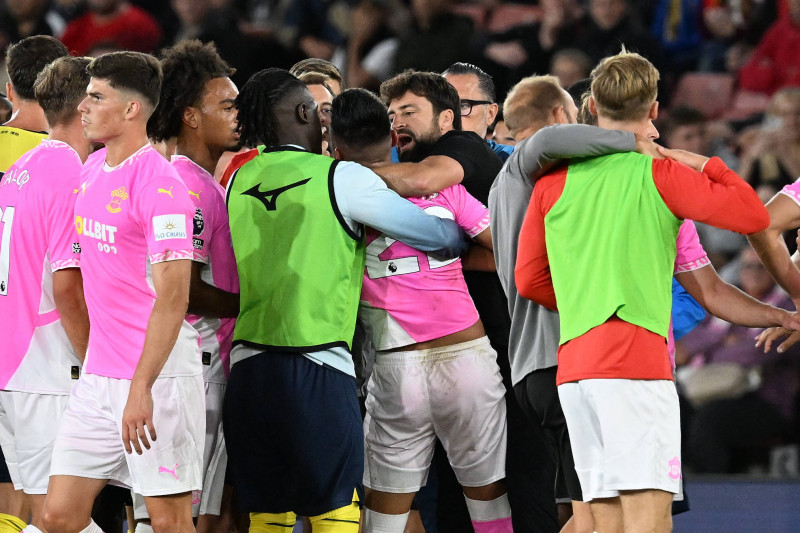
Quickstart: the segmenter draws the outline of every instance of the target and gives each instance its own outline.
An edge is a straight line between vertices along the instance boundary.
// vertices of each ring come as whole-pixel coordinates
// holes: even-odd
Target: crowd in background
[[[216,43],[221,56],[238,70],[232,79],[241,87],[251,74],[270,65],[287,68],[306,56],[329,60],[341,69],[348,86],[376,90],[382,81],[407,68],[440,72],[457,61],[474,63],[493,75],[500,103],[508,89],[525,75],[553,73],[565,88],[588,76],[599,59],[619,51],[621,44],[649,58],[661,71],[659,128],[663,145],[707,155],[717,155],[753,185],[765,202],[800,174],[800,0],[543,0],[526,2],[430,0],[148,0],[6,0],[0,3],[0,52],[23,37],[36,34],[52,35],[62,40],[74,55],[97,55],[117,49],[154,53],[185,38]],[[745,381],[707,396],[690,387],[694,396],[684,404],[687,464],[702,472],[736,472],[768,464],[768,448],[800,441],[799,402],[800,394],[800,351],[795,349],[779,356],[759,354],[753,346],[754,330],[733,326],[710,317],[678,344],[678,362],[687,381],[710,363],[732,363]],[[702,243],[722,277],[756,298],[787,308],[792,302],[776,286],[742,236],[698,224]],[[795,235],[785,236],[790,250],[796,250]]]

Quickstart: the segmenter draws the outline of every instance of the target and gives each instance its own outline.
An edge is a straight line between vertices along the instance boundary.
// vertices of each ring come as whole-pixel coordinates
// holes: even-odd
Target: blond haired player
[[[537,183],[521,230],[515,271],[516,285],[521,295],[560,313],[560,335],[557,378],[559,395],[569,431],[577,471],[585,501],[590,502],[597,532],[670,532],[672,495],[680,490],[681,470],[679,409],[666,342],[670,319],[672,274],[676,253],[675,242],[682,219],[688,218],[743,233],[758,232],[768,224],[767,214],[754,191],[720,160],[682,152],[676,155],[690,166],[671,159],[656,159],[637,153],[622,153],[575,161],[548,174]],[[644,57],[626,51],[602,60],[594,71],[589,107],[602,128],[629,131],[647,138],[653,134],[652,120],[657,117],[657,70]]]

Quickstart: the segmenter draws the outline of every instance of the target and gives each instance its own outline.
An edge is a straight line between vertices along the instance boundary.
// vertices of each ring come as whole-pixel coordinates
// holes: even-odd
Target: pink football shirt
[[[442,261],[369,228],[367,234],[366,269],[359,311],[359,316],[370,334],[377,350],[388,350],[445,336],[463,330],[475,323],[479,317],[463,277],[460,258]],[[454,220],[470,237],[474,237],[489,227],[489,212],[459,184],[427,197],[408,199],[430,214]]]
[[[171,160],[173,168],[177,171],[187,188],[190,198],[194,204],[193,235],[194,260],[203,264],[201,272],[201,279],[211,285],[227,292],[239,292],[237,272],[224,196],[224,191],[211,174],[187,157],[176,154]],[[187,320],[198,331],[205,382],[225,384],[229,367],[229,361],[235,318],[211,318],[194,315],[187,315]]]
[[[77,377],[80,363],[64,330],[53,297],[53,273],[59,269],[80,267],[80,248],[73,224],[73,208],[80,179],[81,161],[77,153],[68,145],[60,141],[43,140],[38,146],[21,157],[0,179],[0,317],[0,335],[4,344],[0,361],[0,389],[44,394],[68,394],[73,383],[72,376]]]
[[[710,264],[708,257],[700,242],[696,227],[693,221],[689,220],[685,220],[680,227],[676,242],[677,255],[675,260],[674,271],[675,274],[696,270]],[[675,343],[671,322],[668,337],[668,351],[673,369],[675,366]]]
[[[794,200],[800,206],[800,178],[798,180],[788,185],[784,186],[782,190],[779,192],[788,196]]]
[[[114,168],[105,164],[105,148],[91,155],[84,166],[75,207],[75,227],[79,237],[82,252],[81,267],[84,279],[84,289],[91,325],[85,372],[120,379],[131,379],[141,356],[147,326],[156,296],[153,284],[151,265],[159,262],[184,259],[191,260],[193,256],[191,231],[194,209],[185,186],[172,166],[148,144]],[[160,376],[195,375],[201,373],[197,332],[185,320],[173,349]]]

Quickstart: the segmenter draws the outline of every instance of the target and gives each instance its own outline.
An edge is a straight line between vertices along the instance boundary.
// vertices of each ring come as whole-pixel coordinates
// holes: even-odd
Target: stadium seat
[[[716,118],[722,115],[729,107],[733,95],[735,79],[732,75],[720,73],[709,73],[692,72],[682,75],[672,95],[671,107],[685,106],[693,108],[701,112],[709,118]]]
[[[764,112],[769,104],[771,98],[765,94],[748,91],[738,90],[733,98],[729,110],[724,113],[724,118],[728,120],[738,120],[745,119]]]

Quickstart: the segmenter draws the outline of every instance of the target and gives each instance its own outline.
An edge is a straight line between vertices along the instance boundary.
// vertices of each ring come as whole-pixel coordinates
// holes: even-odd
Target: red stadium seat
[[[680,79],[673,93],[671,107],[685,106],[693,108],[701,112],[709,118],[716,118],[720,116],[729,108],[733,94],[735,81],[732,75],[726,74],[690,72],[683,75]]]
[[[770,101],[770,97],[765,94],[755,92],[739,90],[734,96],[729,110],[724,114],[724,118],[730,120],[744,119],[764,112]]]

